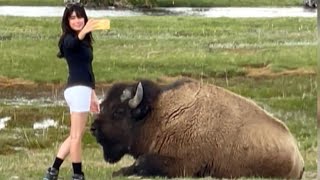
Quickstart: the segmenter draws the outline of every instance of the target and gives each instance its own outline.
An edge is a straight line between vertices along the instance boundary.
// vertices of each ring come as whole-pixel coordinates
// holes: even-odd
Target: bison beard
[[[110,163],[115,163],[119,161],[128,151],[126,148],[120,145],[114,145],[112,146],[102,143],[103,150],[105,162],[106,161]],[[111,147],[113,148],[110,148]]]
[[[304,163],[294,138],[286,126],[279,120],[271,116],[251,101],[219,87],[212,85],[205,85],[198,82],[182,79],[168,85],[161,86],[151,81],[145,80],[133,84],[120,83],[113,85],[101,105],[101,112],[94,121],[91,128],[92,133],[104,150],[104,157],[107,162],[114,163],[118,161],[126,154],[132,155],[136,160],[132,165],[113,173],[114,176],[125,175],[180,177],[184,176],[193,177],[201,177],[208,176],[222,178],[253,177],[251,176],[297,179],[302,177]]]

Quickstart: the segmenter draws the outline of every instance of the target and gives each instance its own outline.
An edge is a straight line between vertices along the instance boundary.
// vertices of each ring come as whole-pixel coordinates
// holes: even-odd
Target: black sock
[[[82,174],[82,163],[80,162],[78,163],[72,163],[74,174]]]
[[[59,170],[60,167],[64,160],[57,157],[56,156],[54,163],[52,167],[58,170]]]

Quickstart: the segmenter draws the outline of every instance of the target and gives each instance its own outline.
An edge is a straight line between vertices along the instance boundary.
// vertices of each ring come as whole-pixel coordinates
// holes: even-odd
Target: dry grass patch
[[[0,76],[0,87],[9,87],[21,85],[28,86],[33,86],[36,84],[33,81],[21,79],[22,78],[10,78],[2,76]]]
[[[288,75],[315,75],[316,73],[314,69],[311,69],[301,68],[289,70],[285,70],[278,72],[273,72],[270,66],[266,66],[264,67],[257,67],[259,68],[251,67],[246,67],[246,76],[249,77],[259,78],[260,77],[276,77]]]

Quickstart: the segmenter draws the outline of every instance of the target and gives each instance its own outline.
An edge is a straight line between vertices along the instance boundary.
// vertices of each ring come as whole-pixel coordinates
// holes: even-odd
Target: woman
[[[91,31],[93,31],[97,23],[93,20],[88,20],[85,10],[82,4],[78,3],[73,4],[68,4],[65,9],[61,24],[62,30],[62,34],[59,41],[59,49],[58,58],[65,58],[69,69],[69,75],[66,88],[64,92],[64,96],[70,109],[71,125],[70,134],[61,145],[53,164],[48,170],[43,180],[54,180],[58,179],[59,168],[68,154],[71,159],[74,173],[72,177],[73,180],[85,180],[84,173],[82,172],[81,153],[81,143],[85,128],[89,112],[99,112],[99,104],[95,92],[95,79],[92,67],[93,54],[92,41],[93,41]]]

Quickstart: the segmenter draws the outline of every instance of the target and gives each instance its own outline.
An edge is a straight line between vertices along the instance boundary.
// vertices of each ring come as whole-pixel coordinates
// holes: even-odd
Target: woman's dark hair
[[[67,34],[71,34],[76,36],[78,34],[70,27],[69,22],[69,18],[74,11],[76,15],[79,18],[84,18],[86,24],[88,22],[88,18],[86,14],[85,10],[82,4],[81,3],[77,3],[75,4],[68,4],[65,9],[62,19],[61,23],[62,35],[61,35],[58,43],[59,51],[57,55],[58,58],[63,58],[64,56],[63,50],[62,47],[64,39],[64,38]],[[92,43],[93,39],[92,34],[90,31],[89,34],[88,32],[83,40],[83,41],[87,42],[87,43],[90,47],[92,50]]]

